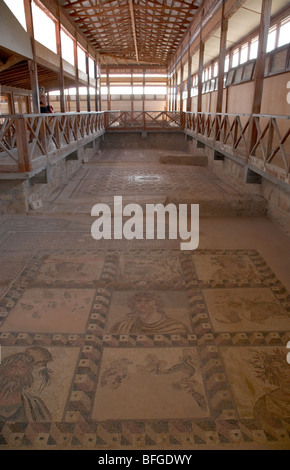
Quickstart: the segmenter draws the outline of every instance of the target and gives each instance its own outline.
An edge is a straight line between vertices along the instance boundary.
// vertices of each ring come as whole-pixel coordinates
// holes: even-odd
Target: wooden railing
[[[14,115],[0,115],[0,172],[28,172],[38,169],[62,154],[71,152],[79,145],[84,144],[91,139],[97,137],[107,131],[119,130],[160,131],[184,131],[216,149],[226,153],[230,156],[239,157],[242,161],[278,178],[289,183],[290,161],[290,116],[213,113],[186,113],[162,111],[131,112],[127,111],[109,111],[107,112],[98,112]]]
[[[111,131],[112,130],[120,131],[129,130],[163,130],[174,131],[183,130],[183,113],[178,112],[160,111],[106,111],[106,129]]]
[[[240,157],[243,160],[249,162],[256,167],[289,183],[290,159],[290,116],[237,114],[219,113],[185,113],[185,124],[184,128],[185,132],[194,135],[199,140],[231,155]]]
[[[65,150],[69,151],[74,149],[80,141],[84,141],[105,131],[105,120],[103,112],[86,112],[82,113],[31,114],[15,115],[4,115],[0,116],[0,172],[30,172],[44,165]]]

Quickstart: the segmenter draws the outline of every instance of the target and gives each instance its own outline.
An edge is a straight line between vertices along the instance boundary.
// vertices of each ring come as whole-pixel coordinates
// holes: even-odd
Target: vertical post
[[[200,42],[199,55],[199,59],[198,78],[198,91],[197,108],[197,112],[201,112],[202,110],[202,77],[203,71],[204,51],[204,44],[201,40]]]
[[[145,75],[146,71],[143,69],[143,84],[142,82],[143,87],[142,102],[143,121],[143,127],[145,131],[145,124],[146,126],[145,117]]]
[[[30,160],[28,143],[27,136],[27,131],[25,117],[15,118],[15,126],[17,146],[18,158],[18,166],[19,172],[25,172],[31,170],[31,164]]]
[[[110,111],[111,109],[110,91],[109,72],[108,68],[107,67],[106,73],[106,77],[107,91],[107,110]]]
[[[253,103],[252,110],[253,114],[260,114],[261,106],[263,90],[264,75],[266,56],[267,41],[270,22],[271,12],[271,8],[272,0],[263,0],[262,7],[260,27],[259,38],[258,55],[256,64],[254,86],[254,90]]]
[[[145,74],[146,72],[143,68],[142,74],[143,72],[143,80],[142,84],[143,88],[142,99],[142,110],[144,114],[145,112]]]
[[[224,68],[226,53],[226,45],[228,26],[228,19],[224,17],[225,0],[223,0],[221,16],[221,28],[220,45],[218,65],[217,93],[216,113],[222,113],[223,98],[224,78]],[[215,135],[215,138],[217,138],[219,131],[220,121],[221,123],[221,117],[217,116]]]
[[[63,62],[62,55],[61,34],[60,10],[59,5],[58,4],[58,11],[56,27],[56,35],[57,55],[59,56],[59,60],[60,70],[58,73],[58,78],[60,94],[60,112],[64,113],[65,111],[66,113],[65,104],[64,82]]]
[[[30,37],[31,44],[33,56],[33,59],[28,61],[28,65],[30,74],[30,79],[32,92],[33,108],[33,112],[38,115],[40,112],[39,88],[38,79],[37,66],[36,59],[34,35],[33,21],[31,0],[24,0],[24,7],[26,23],[27,31]]]
[[[174,113],[177,109],[176,101],[177,93],[177,87],[176,72],[174,72],[173,77],[173,106],[172,110]]]
[[[74,53],[75,71],[75,78],[76,96],[76,111],[79,112],[80,112],[80,103],[79,84],[79,74],[78,63],[77,44],[77,32],[75,32],[75,37],[76,39],[74,41]]]
[[[192,106],[191,92],[192,84],[192,77],[191,73],[192,63],[192,57],[190,53],[190,39],[191,35],[189,36],[188,55],[188,69],[187,88],[187,101],[186,110],[187,112],[191,112]]]
[[[273,122],[275,118],[270,118],[269,124],[268,137],[267,144],[267,148],[266,155],[268,159],[271,155],[272,151],[273,138],[274,134],[274,129]]]
[[[30,97],[29,95],[25,97],[26,101],[26,106],[28,115],[29,114],[31,114],[31,106]]]
[[[170,78],[168,79],[167,94],[167,110],[170,111],[171,111],[172,101],[171,89],[172,83],[172,79]]]
[[[181,65],[180,74],[180,87],[179,91],[180,97],[180,110],[178,111],[182,112],[183,110],[183,97],[182,99],[183,93],[183,85],[184,69],[184,65]]]
[[[98,109],[100,112],[102,109],[102,105],[101,88],[101,65],[97,63],[96,66],[97,69],[96,74],[97,82],[98,98],[99,102]]]
[[[133,70],[131,70],[130,82],[131,90],[131,110],[132,120],[133,118],[134,107],[133,96]]]
[[[170,85],[170,79],[169,81],[168,76],[167,74],[166,81],[166,88],[167,92],[166,92],[165,109],[163,110],[168,111],[169,109],[169,105],[170,99],[169,101]]]
[[[252,113],[250,119],[249,131],[248,138],[248,143],[247,154],[249,158],[251,150],[254,146],[257,140],[257,129],[254,122],[253,114],[260,114],[262,101],[264,78],[264,74],[266,58],[266,53],[268,33],[270,24],[272,0],[263,0],[262,3],[261,15],[259,33],[259,39],[258,52],[255,70],[254,85],[254,90],[252,106]]]
[[[101,65],[99,65],[99,109],[101,112],[102,108],[102,98],[101,83]]]
[[[175,110],[175,75],[172,71],[172,90],[171,107],[171,111],[174,112]]]
[[[16,114],[15,105],[14,97],[14,93],[12,92],[10,93],[8,93],[8,103],[9,113],[14,114]]]
[[[95,84],[95,111],[98,112],[99,110],[99,105],[98,88],[98,76],[97,72],[98,70],[97,62],[98,61],[94,60],[94,66]]]
[[[87,50],[86,53],[86,64],[87,82],[87,111],[89,112],[91,111],[90,96],[90,84],[89,67],[89,55]]]

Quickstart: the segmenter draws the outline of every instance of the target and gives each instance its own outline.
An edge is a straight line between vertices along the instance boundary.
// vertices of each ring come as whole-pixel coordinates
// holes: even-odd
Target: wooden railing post
[[[28,140],[26,122],[24,117],[16,118],[15,122],[16,140],[17,144],[18,162],[18,166],[19,172],[27,172],[31,171],[31,164],[30,160]]]
[[[56,120],[54,128],[54,135],[56,143],[56,146],[58,150],[61,146],[61,137],[59,123],[59,117],[56,116],[54,117]]]
[[[45,117],[41,117],[41,122],[39,134],[40,134],[40,141],[43,148],[46,154],[47,154],[47,139],[46,135],[45,120],[46,119]]]
[[[273,122],[273,118],[270,118],[269,125],[268,135],[267,146],[266,155],[267,159],[271,156],[272,152],[274,129]]]
[[[247,159],[251,156],[251,151],[254,147],[256,143],[257,137],[257,132],[254,131],[254,126],[255,126],[253,114],[252,113],[249,119],[248,138],[246,151],[246,155]]]

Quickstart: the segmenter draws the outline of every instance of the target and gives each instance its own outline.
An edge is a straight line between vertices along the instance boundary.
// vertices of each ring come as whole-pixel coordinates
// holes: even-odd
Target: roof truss
[[[122,64],[149,64],[166,66],[170,61],[195,15],[202,0],[189,0],[185,1],[171,0],[63,0],[62,4],[64,9],[69,16],[78,26],[91,43],[104,58],[105,63],[112,62]]]

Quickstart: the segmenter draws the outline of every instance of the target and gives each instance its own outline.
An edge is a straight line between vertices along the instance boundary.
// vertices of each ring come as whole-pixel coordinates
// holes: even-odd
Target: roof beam
[[[139,58],[137,42],[136,29],[135,22],[134,11],[133,0],[129,0],[129,4],[130,10],[131,19],[133,35],[135,50],[137,63],[139,64]]]
[[[0,72],[1,72],[11,67],[24,59],[19,56],[11,55],[11,57],[10,55],[6,61],[0,60]]]

